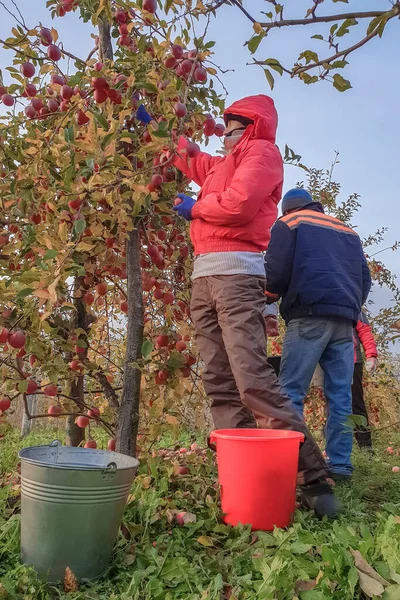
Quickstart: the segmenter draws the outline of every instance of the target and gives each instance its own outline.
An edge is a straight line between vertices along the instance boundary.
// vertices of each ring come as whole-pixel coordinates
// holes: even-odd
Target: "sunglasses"
[[[225,134],[224,135],[225,138],[231,137],[236,131],[242,131],[246,129],[246,127],[244,126],[239,128],[234,129],[231,131]]]

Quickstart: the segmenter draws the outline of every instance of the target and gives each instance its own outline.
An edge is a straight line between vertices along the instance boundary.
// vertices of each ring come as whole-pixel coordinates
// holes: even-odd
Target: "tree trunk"
[[[98,22],[99,40],[99,54],[100,60],[113,60],[113,51],[111,33],[110,24],[106,20],[102,19]]]
[[[85,430],[75,425],[76,416],[69,416],[66,420],[66,445],[75,447],[79,446],[85,438]],[[75,378],[71,383],[68,395],[75,400],[79,412],[84,412],[84,375],[77,374]],[[74,328],[84,329],[87,332],[89,328],[89,323],[88,314],[86,310],[86,306],[81,297],[73,299],[76,310]],[[81,290],[81,285],[84,279],[80,277],[75,277],[74,288],[74,295]]]
[[[144,313],[142,294],[142,283],[140,261],[140,238],[138,228],[130,232],[126,247],[126,267],[128,278],[127,296],[128,310],[128,319],[126,349],[123,387],[120,405],[116,441],[116,449],[120,452],[132,456],[136,455],[136,445],[139,421],[141,370],[132,365],[141,359],[141,351],[143,339]],[[101,60],[113,60],[113,50],[109,23],[102,19],[98,24],[99,36],[99,51]]]
[[[32,420],[28,419],[26,411],[24,409],[21,428],[21,437],[26,437],[30,433],[32,424]],[[30,415],[35,415],[37,411],[37,395],[29,395],[26,397],[28,410]]]
[[[140,237],[138,229],[134,229],[129,235],[126,247],[126,257],[128,281],[127,290],[128,314],[128,321],[124,377],[122,396],[120,405],[116,444],[117,450],[125,454],[133,456],[136,454],[136,445],[139,421],[141,371],[133,365],[141,359],[141,351],[143,339],[144,317],[144,311],[142,293],[142,283],[140,261]]]

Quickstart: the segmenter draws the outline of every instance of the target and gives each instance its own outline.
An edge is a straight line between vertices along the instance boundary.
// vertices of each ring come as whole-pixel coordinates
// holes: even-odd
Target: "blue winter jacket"
[[[357,322],[362,306],[366,300],[371,286],[371,279],[369,269],[358,234],[339,220],[324,213],[321,203],[312,203],[300,210],[289,214],[279,219],[272,229],[270,242],[265,258],[265,267],[267,283],[267,291],[282,297],[280,312],[286,323],[295,318],[307,316],[339,316]]]

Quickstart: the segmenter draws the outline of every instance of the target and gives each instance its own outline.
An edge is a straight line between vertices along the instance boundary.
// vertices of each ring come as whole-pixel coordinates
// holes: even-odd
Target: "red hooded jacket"
[[[240,251],[255,252],[266,251],[270,237],[270,230],[277,217],[277,206],[281,198],[283,178],[283,164],[279,150],[275,144],[275,138],[278,118],[273,100],[265,95],[258,95],[245,98],[234,103],[223,114],[237,114],[255,121],[247,127],[242,137],[229,155],[222,157],[213,157],[206,153],[200,153],[196,158],[187,159],[184,150],[189,141],[184,138],[180,138],[177,155],[173,163],[189,178],[201,187],[198,199],[192,210],[191,235],[196,255],[212,252]]]

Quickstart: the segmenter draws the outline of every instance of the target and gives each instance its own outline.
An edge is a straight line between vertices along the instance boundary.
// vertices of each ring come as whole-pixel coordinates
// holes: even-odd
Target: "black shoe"
[[[326,516],[329,519],[336,519],[344,510],[342,503],[334,494],[332,487],[325,481],[321,481],[300,486],[300,503],[306,508],[314,511],[315,515],[320,519]]]
[[[337,473],[330,471],[329,477],[332,478],[335,483],[348,483],[350,482],[352,478],[352,474]]]

